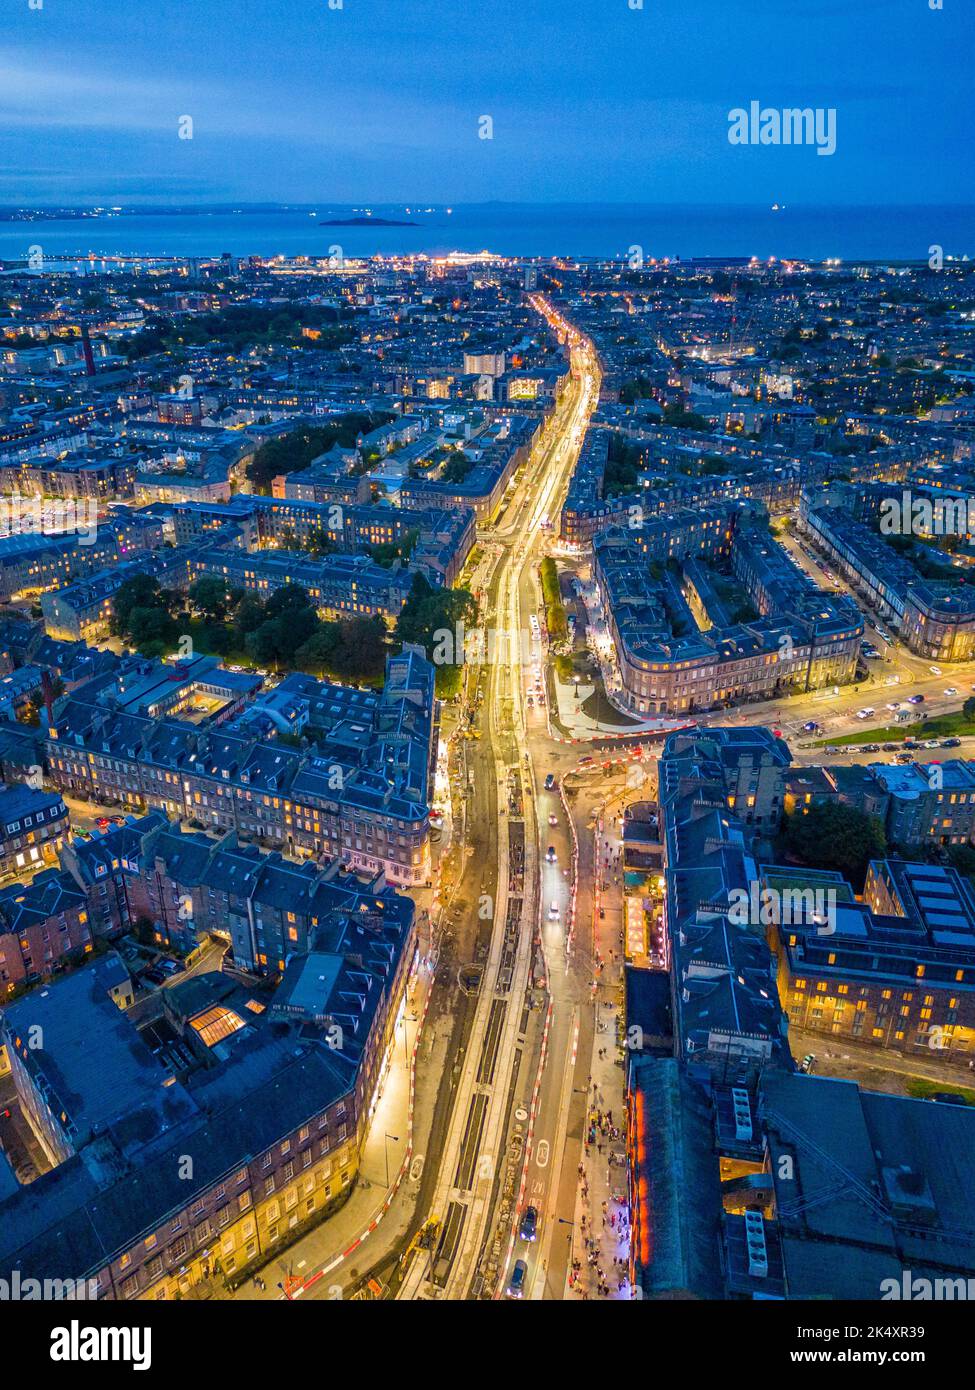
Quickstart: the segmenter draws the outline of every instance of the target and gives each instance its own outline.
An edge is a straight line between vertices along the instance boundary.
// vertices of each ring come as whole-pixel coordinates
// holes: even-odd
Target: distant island
[[[320,221],[318,225],[323,226],[346,226],[350,227],[367,226],[399,227],[418,226],[417,222],[395,220],[369,216],[357,216],[352,218],[333,219]]]

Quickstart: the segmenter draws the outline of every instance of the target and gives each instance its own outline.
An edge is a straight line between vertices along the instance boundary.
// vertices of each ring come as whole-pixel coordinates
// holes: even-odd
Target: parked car
[[[544,785],[545,789],[550,790],[555,786],[555,774],[550,772],[545,778]]]
[[[816,1054],[808,1053],[802,1059],[798,1067],[799,1071],[807,1074],[812,1072],[816,1061]]]

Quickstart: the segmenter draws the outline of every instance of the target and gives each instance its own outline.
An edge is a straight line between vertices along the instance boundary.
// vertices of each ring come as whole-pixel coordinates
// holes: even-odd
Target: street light
[[[389,1188],[389,1172],[388,1149],[388,1143],[385,1141],[399,1142],[399,1137],[384,1132],[384,1145],[385,1167],[386,1187]]]

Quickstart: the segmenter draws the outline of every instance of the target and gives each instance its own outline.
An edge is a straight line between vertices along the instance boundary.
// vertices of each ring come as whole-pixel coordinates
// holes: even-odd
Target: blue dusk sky
[[[975,44],[975,0],[864,0],[642,0],[537,0],[343,0],[339,10],[328,0],[42,0],[4,1],[0,46],[0,204],[274,202],[566,202],[884,204],[973,202],[975,151],[971,71]],[[765,107],[835,108],[836,153],[825,158],[809,147],[732,146],[727,113],[754,101]],[[177,138],[183,116],[193,117],[193,139]],[[482,115],[493,120],[493,139],[477,137]]]

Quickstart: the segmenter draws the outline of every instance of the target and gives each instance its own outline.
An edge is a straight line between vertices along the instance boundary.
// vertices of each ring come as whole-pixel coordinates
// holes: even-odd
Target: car
[[[863,647],[862,654],[866,660],[880,660],[880,653],[876,649]]]
[[[897,751],[900,745],[893,743],[886,743],[882,745],[882,751]]]
[[[953,737],[942,741],[940,746],[943,748],[950,748],[959,747],[961,744],[961,739]]]
[[[534,702],[533,697],[529,694],[527,698],[527,708],[534,708]]]
[[[869,718],[875,714],[874,708],[870,707],[865,707],[856,712],[856,717],[861,720],[864,720]]]
[[[804,1056],[799,1064],[798,1070],[803,1073],[809,1074],[813,1070],[816,1060],[815,1054],[809,1053]]]
[[[913,755],[908,752],[900,752],[896,754],[894,761],[899,764],[908,764],[913,762]]]
[[[922,746],[927,749],[930,749],[939,747],[939,741],[936,739],[928,739],[923,742]]]
[[[933,665],[929,666],[929,670],[933,675],[938,676],[942,676],[942,671],[940,667]]]
[[[580,766],[585,766],[593,764],[594,759],[592,755],[584,755],[578,759]]]
[[[104,830],[108,829],[112,822],[106,817],[99,817],[96,822],[97,828]]]
[[[537,1239],[538,1217],[538,1211],[532,1204],[525,1208],[519,1230],[520,1238],[527,1242],[533,1242]]]
[[[559,905],[557,901],[553,900],[550,907],[549,912],[550,917],[554,919],[559,916]]]
[[[899,710],[901,706],[900,702],[897,701],[887,702],[886,709],[893,711]]]
[[[551,772],[545,776],[544,786],[546,790],[550,790],[554,788],[555,782],[555,774]]]
[[[507,1297],[522,1299],[528,1268],[526,1262],[520,1259],[515,1262],[507,1288]]]
[[[549,815],[548,820],[549,825],[553,827],[558,826],[559,822],[558,817],[553,813]]]
[[[166,959],[159,963],[159,969],[163,971],[165,975],[171,976],[184,971],[186,967],[184,962],[171,959]]]
[[[959,692],[956,688],[952,687],[948,687],[943,692],[946,697],[952,697],[957,696]]]
[[[866,744],[868,745],[863,745],[861,751],[865,753],[872,753],[880,751],[880,745],[876,744]]]
[[[550,863],[555,863],[557,859],[556,851],[554,845],[549,845],[546,852],[546,860]]]
[[[804,731],[808,733],[815,733],[819,728],[817,721],[809,720],[802,726]]]
[[[925,698],[923,694],[916,694],[909,697],[908,702],[913,705],[924,703]]]

